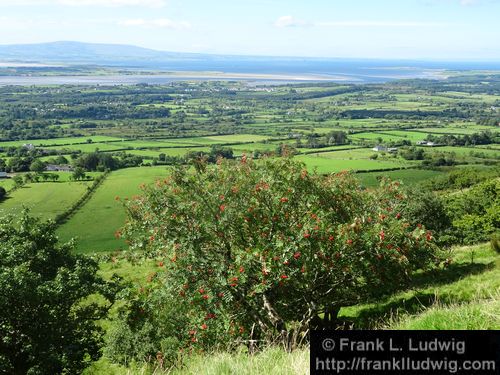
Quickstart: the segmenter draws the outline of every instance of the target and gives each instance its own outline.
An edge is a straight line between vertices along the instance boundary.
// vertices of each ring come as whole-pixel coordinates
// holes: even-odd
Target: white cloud
[[[174,21],[165,18],[161,19],[157,19],[147,20],[140,18],[138,19],[130,19],[119,21],[118,25],[122,26],[133,27],[156,28],[179,29],[188,29],[192,26],[189,22],[183,21]]]
[[[0,0],[0,6],[25,6],[48,5],[78,6],[114,7],[132,6],[141,7],[159,8],[166,5],[166,0]]]
[[[305,21],[297,19],[292,16],[288,15],[284,16],[282,16],[277,19],[274,24],[275,26],[279,28],[296,27],[303,27],[308,25]]]

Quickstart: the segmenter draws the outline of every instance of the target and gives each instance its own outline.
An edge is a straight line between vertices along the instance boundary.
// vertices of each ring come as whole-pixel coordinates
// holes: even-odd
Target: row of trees
[[[305,140],[298,138],[296,142],[295,147],[300,148],[321,148],[336,145],[343,145],[349,143],[346,132],[340,131],[332,131],[328,133],[323,135],[316,133],[308,135]]]
[[[118,153],[114,154],[94,152],[92,153],[84,153],[74,159],[72,164],[76,167],[79,167],[86,171],[97,171],[114,170],[122,168],[141,166],[143,160],[142,157],[137,156],[124,153]]]
[[[484,132],[476,133],[469,135],[460,135],[446,134],[444,135],[428,134],[426,140],[431,141],[437,144],[452,146],[462,146],[481,145],[485,145],[499,142],[500,138],[497,133],[494,133],[490,131],[486,131]]]

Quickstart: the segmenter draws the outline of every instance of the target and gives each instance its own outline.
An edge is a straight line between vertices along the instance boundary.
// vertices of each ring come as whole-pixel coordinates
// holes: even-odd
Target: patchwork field
[[[276,157],[280,152],[291,153],[311,171],[323,174],[347,170],[356,171],[362,185],[369,187],[376,186],[381,175],[400,180],[411,185],[447,173],[448,169],[470,164],[479,170],[485,165],[494,166],[500,162],[499,128],[495,124],[498,94],[484,91],[482,83],[472,84],[468,81],[440,90],[433,90],[419,84],[362,86],[341,84],[308,84],[276,86],[250,86],[242,82],[180,83],[170,86],[137,87],[133,86],[86,88],[78,87],[52,88],[0,88],[7,101],[0,103],[0,118],[10,111],[22,112],[25,108],[45,108],[48,114],[38,126],[31,118],[21,116],[10,127],[0,128],[0,170],[7,170],[12,177],[17,174],[28,182],[34,161],[53,163],[61,155],[73,166],[86,155],[93,155],[85,174],[93,178],[101,174],[110,165],[96,165],[98,157],[114,158],[115,162],[107,179],[58,231],[62,239],[79,237],[78,248],[79,252],[110,251],[126,248],[126,243],[114,237],[115,231],[122,226],[125,216],[123,206],[114,198],[138,194],[140,183],[148,183],[167,174],[168,165],[189,163],[187,155],[193,152],[209,154],[222,147],[231,149],[235,158],[243,156]],[[82,196],[90,182],[71,182],[72,172],[50,172],[59,176],[58,183],[29,183],[11,193],[0,205],[0,213],[19,213],[23,205],[31,207],[33,213],[48,219],[62,212]],[[413,146],[431,134],[436,137],[453,136],[456,142],[437,147],[416,147],[423,152],[416,161]],[[397,148],[395,153],[372,151],[375,145]],[[12,179],[0,180],[0,185],[9,191],[15,186]],[[96,91],[107,102],[104,110],[93,96]],[[88,111],[87,104],[82,104],[82,94],[86,102],[106,113]],[[466,135],[475,141],[457,142]],[[24,144],[33,144],[35,148],[24,148]],[[484,132],[489,134],[486,141],[481,137]]]
[[[0,369],[7,373],[82,373],[81,369],[58,371],[57,360],[78,365],[72,354],[85,357],[83,374],[308,374],[308,352],[300,346],[290,353],[285,348],[314,324],[327,329],[500,329],[499,193],[500,183],[500,76],[499,72],[442,72],[441,79],[416,79],[364,84],[308,82],[282,84],[260,81],[175,81],[165,84],[102,86],[56,85],[0,86],[0,173],[0,211],[2,254],[0,276],[6,317],[10,310],[12,319],[1,325]],[[38,238],[27,245],[25,232],[1,218],[7,214],[19,215],[25,207],[42,220],[58,218],[56,234],[62,242],[75,239],[75,252],[99,261],[99,274],[112,284],[92,280],[93,265],[73,261],[72,256],[39,246]],[[170,191],[155,190],[146,207],[160,215],[142,211],[127,218],[126,200],[142,193],[141,187],[170,176],[177,166],[194,172]],[[128,219],[140,238],[149,238],[148,253],[141,242],[131,250],[119,231]],[[360,181],[357,185],[338,184],[333,192],[323,175],[348,170]],[[64,271],[41,285],[39,270],[54,269],[54,264],[65,264]],[[403,186],[376,190],[382,177],[403,182]],[[45,240],[54,235],[34,222],[31,234]],[[99,337],[92,323],[106,330],[102,344],[88,339]],[[57,335],[35,334],[31,321]],[[24,367],[39,354],[41,367]],[[75,325],[75,330],[66,335],[61,346],[61,332]],[[122,277],[113,302],[116,275]],[[158,233],[170,217],[169,230]],[[248,345],[258,339],[257,353]],[[47,356],[44,347],[57,348]],[[29,80],[29,70],[18,70]],[[256,162],[244,162],[243,154]],[[220,164],[220,157],[232,160]],[[317,256],[307,256],[313,248]],[[39,287],[32,291],[33,279]]]
[[[143,167],[139,168],[130,168],[112,172],[87,203],[66,223],[61,226],[58,232],[62,241],[66,241],[77,236],[77,252],[112,251],[125,248],[125,241],[115,238],[115,232],[122,227],[125,221],[125,210],[122,202],[116,201],[116,197],[124,198],[131,197],[139,193],[141,184],[148,184],[165,177],[168,173],[166,167]]]

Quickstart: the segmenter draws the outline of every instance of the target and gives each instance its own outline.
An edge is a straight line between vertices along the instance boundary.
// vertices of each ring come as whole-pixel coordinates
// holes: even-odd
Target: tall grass
[[[144,365],[133,365],[128,368],[124,368],[116,365],[111,364],[105,360],[101,360],[85,371],[84,375],[96,375],[100,374],[113,375],[199,375],[260,375],[264,374],[283,375],[302,375],[309,374],[309,349],[294,350],[291,354],[279,347],[270,347],[254,355],[250,355],[244,351],[232,353],[227,353],[223,352],[210,355],[195,355],[186,360],[182,367],[167,369],[154,368]]]

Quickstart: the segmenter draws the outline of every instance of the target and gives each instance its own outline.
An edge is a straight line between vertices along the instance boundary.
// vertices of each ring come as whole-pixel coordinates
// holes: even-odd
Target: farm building
[[[32,144],[23,144],[23,146],[22,147],[27,149],[30,150],[34,150],[35,148],[36,147]]]
[[[49,171],[57,171],[66,172],[70,172],[73,170],[72,166],[68,165],[57,165],[49,164],[46,166],[46,170]]]
[[[433,142],[429,141],[419,141],[415,144],[423,146],[428,146],[433,147],[431,146],[436,146],[438,145]]]
[[[0,171],[0,179],[4,178],[8,178],[7,172]]]
[[[398,148],[389,148],[385,146],[376,145],[372,150],[378,152],[383,152],[396,153],[398,150]]]

